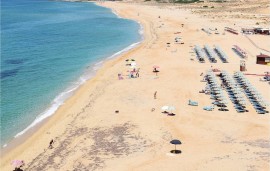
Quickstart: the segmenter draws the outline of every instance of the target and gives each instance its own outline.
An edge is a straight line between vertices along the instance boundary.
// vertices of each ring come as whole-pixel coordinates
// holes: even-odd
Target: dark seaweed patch
[[[8,64],[20,64],[24,63],[25,60],[23,59],[13,59],[9,60],[5,60],[5,63]]]
[[[16,75],[18,73],[19,69],[17,68],[18,69],[6,70],[0,73],[1,75],[1,79],[7,78],[8,77],[12,77]]]

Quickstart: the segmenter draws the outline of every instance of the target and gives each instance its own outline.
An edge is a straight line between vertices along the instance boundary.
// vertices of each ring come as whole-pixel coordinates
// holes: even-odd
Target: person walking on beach
[[[121,80],[123,80],[122,74],[119,73],[118,75],[118,79]]]
[[[154,99],[156,99],[157,91],[155,91],[154,95]]]
[[[52,149],[53,148],[52,144],[53,146],[54,140],[52,139],[49,144],[49,148]]]
[[[139,71],[136,72],[136,76],[138,79],[139,75]]]

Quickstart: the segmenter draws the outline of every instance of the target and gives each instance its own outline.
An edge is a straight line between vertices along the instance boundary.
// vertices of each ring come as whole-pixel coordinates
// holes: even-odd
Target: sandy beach
[[[228,111],[219,111],[217,107],[212,111],[204,111],[202,107],[211,105],[213,101],[210,96],[199,92],[206,87],[206,82],[202,82],[204,76],[209,69],[226,70],[232,77],[235,71],[239,71],[241,58],[232,50],[233,45],[238,45],[247,52],[248,57],[245,61],[248,74],[264,75],[266,71],[270,72],[270,66],[256,64],[256,55],[262,53],[270,55],[270,36],[260,35],[237,35],[224,31],[224,27],[232,27],[238,30],[255,26],[258,21],[261,27],[267,27],[270,15],[268,6],[261,8],[268,1],[259,1],[249,8],[250,3],[240,4],[237,9],[234,3],[222,7],[223,3],[211,3],[206,5],[213,8],[202,9],[203,4],[185,5],[178,5],[147,3],[101,2],[96,4],[112,9],[121,17],[138,21],[144,28],[144,41],[135,48],[105,63],[94,78],[86,82],[36,132],[15,148],[1,155],[1,165],[0,170],[8,171],[13,169],[10,163],[14,158],[24,160],[26,164],[23,169],[29,171],[44,170],[48,171],[59,170],[94,170],[131,171],[167,170],[174,171],[183,170],[190,171],[201,170],[214,171],[218,170],[261,171],[270,170],[270,136],[269,114],[257,114],[250,102],[246,99],[248,112],[240,113],[236,111],[225,90],[223,91],[228,100]],[[214,47],[217,43],[227,55],[229,63],[222,63],[218,57],[216,63],[210,63],[208,59],[203,63],[199,63],[193,50],[195,45]],[[247,79],[253,84],[262,95],[266,102],[270,102],[269,84],[260,80],[263,76],[246,75]],[[138,78],[127,78],[131,68],[127,64],[126,59],[134,59],[140,72]],[[169,142],[174,139],[178,139],[183,143],[176,148],[181,150],[181,154],[169,153],[176,147]],[[174,116],[163,114],[161,108],[166,105],[175,107]],[[218,29],[219,34],[207,34],[202,28]],[[189,100],[197,101],[199,105],[194,107],[187,104]],[[50,139],[54,140],[53,149],[48,148]],[[153,72],[153,65],[159,66],[157,74]],[[183,44],[174,42],[176,37],[180,37]],[[122,80],[118,80],[118,74],[123,76]],[[156,91],[156,99],[153,97]]]

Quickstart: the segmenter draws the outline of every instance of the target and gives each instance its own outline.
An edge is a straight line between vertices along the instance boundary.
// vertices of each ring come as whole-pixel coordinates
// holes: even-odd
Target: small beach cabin
[[[270,35],[270,29],[262,28],[254,28],[254,33],[256,34],[269,35]]]
[[[270,56],[263,54],[259,54],[261,55],[257,55],[257,58],[256,63],[259,64],[268,65],[266,64],[270,63]]]
[[[254,29],[246,28],[242,28],[242,33],[247,34],[254,34]]]

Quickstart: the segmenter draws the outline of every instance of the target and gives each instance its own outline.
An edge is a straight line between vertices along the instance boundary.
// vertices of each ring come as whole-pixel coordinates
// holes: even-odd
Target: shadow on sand
[[[181,150],[171,150],[170,152],[174,154],[181,154],[182,153]]]

